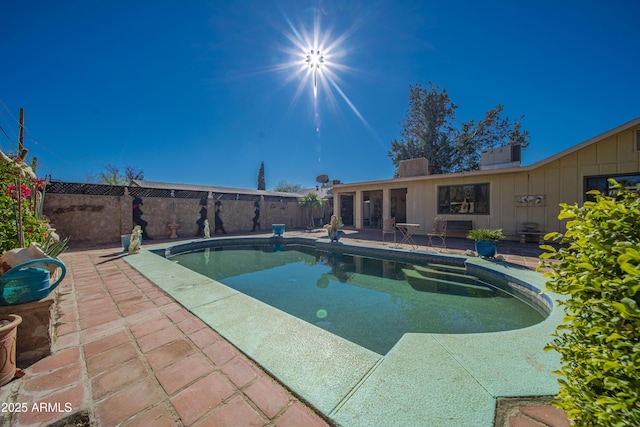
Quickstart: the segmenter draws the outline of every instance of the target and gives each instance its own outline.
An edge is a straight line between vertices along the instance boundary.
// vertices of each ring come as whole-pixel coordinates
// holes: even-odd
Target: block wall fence
[[[125,191],[123,195],[62,194],[58,193],[46,193],[43,212],[61,237],[71,236],[71,243],[94,244],[119,243],[121,234],[130,234],[134,226],[134,198]],[[220,217],[227,233],[248,233],[252,231],[256,200],[260,205],[260,216],[258,221],[262,231],[271,231],[271,224],[284,223],[288,229],[300,229],[309,225],[309,214],[297,201],[295,197],[283,199],[261,200],[259,196],[253,196],[253,200],[230,200],[220,199]],[[198,222],[205,198],[142,197],[138,196],[142,203],[136,205],[142,220],[146,223],[143,239],[169,239],[171,235],[169,224],[178,223],[177,235],[181,238],[196,237],[198,230]],[[206,199],[206,217],[209,221],[211,237],[215,234],[214,199]],[[323,217],[322,208],[313,211],[313,218]]]

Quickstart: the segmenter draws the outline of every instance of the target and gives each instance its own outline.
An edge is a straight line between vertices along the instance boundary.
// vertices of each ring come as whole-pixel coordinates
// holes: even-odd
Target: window
[[[460,185],[452,186],[442,186],[438,187],[438,214],[489,214],[489,183],[483,184]]]
[[[608,181],[608,179],[612,178],[629,190],[640,193],[640,174],[623,174],[619,175],[609,175],[585,177],[584,180],[584,193],[585,191],[584,200],[587,201],[592,201],[596,199],[591,195],[587,195],[586,192],[593,190],[597,190],[606,195],[612,195],[614,194]]]

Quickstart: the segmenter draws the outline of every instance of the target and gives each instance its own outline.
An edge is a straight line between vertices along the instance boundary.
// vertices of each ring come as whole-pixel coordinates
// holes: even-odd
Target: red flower
[[[36,179],[38,178],[34,179],[34,184],[36,188],[36,189],[41,191],[45,188],[46,184],[46,179]]]
[[[20,188],[20,195],[22,199],[30,197],[31,193],[31,189],[25,185],[21,185]],[[7,194],[13,197],[17,196],[16,195],[16,186],[14,185],[9,185],[8,188]]]

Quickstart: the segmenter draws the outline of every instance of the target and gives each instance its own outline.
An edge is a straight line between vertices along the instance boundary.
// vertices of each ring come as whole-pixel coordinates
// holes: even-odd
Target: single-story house
[[[628,187],[640,192],[640,117],[550,157],[529,166],[520,166],[520,151],[512,145],[482,152],[481,170],[437,175],[427,175],[426,159],[415,159],[400,165],[398,178],[365,182],[333,185],[334,212],[339,213],[345,225],[357,228],[382,228],[383,218],[394,217],[398,223],[420,224],[416,234],[425,234],[431,230],[436,216],[453,223],[471,224],[473,228],[502,229],[507,238],[516,239],[521,238],[525,222],[538,224],[537,232],[564,231],[564,223],[558,219],[560,203],[581,204],[587,199],[586,192],[592,189],[607,191],[607,178],[614,178]]]

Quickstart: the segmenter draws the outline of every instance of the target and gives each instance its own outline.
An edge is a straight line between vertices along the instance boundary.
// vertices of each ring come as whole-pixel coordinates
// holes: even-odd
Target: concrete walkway
[[[159,426],[189,425],[216,426],[324,426],[333,425],[280,384],[228,342],[114,254],[121,248],[114,246],[101,248],[81,248],[64,253],[61,257],[70,272],[59,288],[54,320],[54,354],[24,368],[24,377],[14,380],[0,389],[0,402],[13,403],[12,411],[0,413],[3,426],[48,425],[74,414],[78,420],[90,420],[94,425]],[[548,405],[549,397],[500,401],[496,410],[496,427],[569,426],[568,421],[562,412]],[[500,251],[507,261],[535,269],[539,250],[535,244],[501,242]],[[347,238],[378,245],[382,244],[380,231],[347,230]],[[448,239],[446,252],[454,253],[472,249],[472,242],[462,239]],[[417,244],[425,245],[420,236],[416,236]]]

